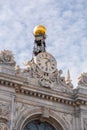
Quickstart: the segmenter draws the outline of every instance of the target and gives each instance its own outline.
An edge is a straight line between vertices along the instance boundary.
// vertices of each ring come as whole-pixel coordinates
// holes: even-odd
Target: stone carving
[[[25,108],[24,104],[22,103],[17,102],[15,103],[16,107],[16,112],[20,112],[18,111],[22,112]]]
[[[27,110],[32,109],[32,107],[26,104],[19,102],[15,102],[15,110],[14,115],[16,120],[20,114],[24,111],[26,112]]]
[[[15,68],[16,74],[19,74],[21,70],[19,65],[16,65]]]
[[[4,102],[0,102],[0,130],[8,130],[8,125],[7,125],[10,118],[10,106],[9,108],[10,105],[8,103]]]
[[[16,124],[16,123],[18,120],[18,118],[21,118],[19,117],[24,115],[22,114],[27,115],[25,114],[28,110],[29,112],[29,108],[31,111],[34,107],[30,105],[19,102],[15,102],[14,111],[14,115],[13,124],[13,128],[15,128]]]
[[[59,113],[60,117],[65,120],[65,121],[69,127],[69,129],[72,125],[72,121],[73,119],[71,114],[63,113]]]
[[[50,88],[54,90],[57,90],[65,92],[71,92],[72,88],[70,85],[72,84],[67,84],[65,80],[65,77],[62,76],[62,72],[63,74],[62,70],[57,70],[52,73],[47,73],[43,71],[35,64],[33,58],[30,62],[29,60],[25,65],[26,67],[25,69],[21,69],[18,65],[16,68],[16,74],[19,75],[26,77],[27,83],[29,80],[29,84],[32,84],[38,86],[36,85],[43,87]],[[34,81],[33,83],[30,81]]]
[[[4,51],[0,51],[0,64],[4,64],[12,66],[16,66],[15,65],[14,57],[11,51],[7,50],[2,50]]]
[[[86,74],[85,72],[81,74],[78,78],[78,85],[82,86],[87,87],[87,72]]]
[[[24,104],[19,102],[15,102],[14,111],[13,126],[14,129],[15,127],[15,125],[18,118],[21,114],[21,112],[23,112],[25,108]]]
[[[0,123],[0,130],[8,130],[8,126],[4,123]]]
[[[66,83],[70,88],[74,88],[73,87],[72,81],[70,77],[70,73],[68,69],[66,77]]]
[[[22,70],[21,73],[22,74],[28,78],[33,78],[37,80],[38,80],[38,81],[40,85],[40,86],[50,88],[54,88],[55,85],[57,87],[60,86],[62,87],[63,85],[66,89],[68,86],[65,81],[65,77],[61,76],[62,74],[62,70],[58,70],[60,71],[56,70],[56,71],[52,73],[48,73],[41,71],[37,65],[35,64],[33,60],[29,61],[26,65],[26,69]]]
[[[8,120],[9,120],[10,109],[9,104],[2,102],[0,102],[0,118],[4,118]]]
[[[87,120],[85,120],[84,123],[84,130],[87,130]]]
[[[24,112],[22,111],[26,108],[25,107],[23,103],[15,102],[15,106],[14,117],[14,123],[15,121],[20,114],[22,112]]]

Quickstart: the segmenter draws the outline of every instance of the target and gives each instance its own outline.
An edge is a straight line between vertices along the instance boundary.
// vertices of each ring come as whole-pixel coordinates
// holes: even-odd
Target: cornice
[[[45,100],[53,102],[60,103],[73,106],[86,105],[87,103],[87,98],[82,97],[84,98],[82,98],[81,93],[80,95],[77,90],[77,93],[73,94],[72,93],[70,94],[57,92],[47,88],[36,87],[28,84],[26,81],[27,80],[23,78],[23,79],[19,77],[9,75],[9,76],[5,74],[0,74],[0,85],[7,87],[13,88],[15,89],[15,93],[18,94],[20,94],[33,97],[38,98],[44,100]]]
[[[21,86],[20,91],[16,91],[19,93],[24,95],[31,96],[37,98],[46,100],[59,103],[65,104],[68,105],[66,104],[73,106],[86,105],[87,103],[87,101],[80,99],[73,99],[73,96],[72,98],[68,98],[61,96],[61,97],[58,95],[47,94],[42,92],[27,90],[27,89],[23,87],[23,89]]]

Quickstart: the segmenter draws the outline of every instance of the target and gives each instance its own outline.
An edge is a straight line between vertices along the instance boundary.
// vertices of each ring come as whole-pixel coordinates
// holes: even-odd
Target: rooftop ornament
[[[47,31],[46,27],[42,25],[39,25],[35,27],[33,31],[34,36],[42,35],[46,35],[46,31]]]

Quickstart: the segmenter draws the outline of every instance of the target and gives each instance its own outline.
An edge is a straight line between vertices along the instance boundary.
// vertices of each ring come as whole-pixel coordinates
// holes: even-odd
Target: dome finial
[[[34,44],[33,52],[33,56],[35,56],[42,52],[45,52],[46,50],[46,46],[45,42],[46,36],[46,31],[47,31],[46,27],[42,25],[39,25],[35,27],[33,33],[35,37]]]
[[[46,27],[42,25],[39,25],[35,27],[33,31],[34,36],[42,35],[46,35],[46,31],[47,31]]]

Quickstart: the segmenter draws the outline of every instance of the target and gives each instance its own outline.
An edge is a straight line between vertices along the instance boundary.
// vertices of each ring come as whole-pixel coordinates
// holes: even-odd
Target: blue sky
[[[32,51],[34,38],[33,34],[33,30],[35,26],[41,24],[46,26],[47,30],[47,40],[46,38],[47,51],[53,55],[56,59],[58,64],[58,69],[62,69],[63,71],[63,75],[65,76],[69,68],[71,76],[72,82],[76,87],[78,75],[79,76],[82,72],[87,72],[87,1],[85,0],[0,0],[0,50],[6,49],[11,50],[13,51],[17,64],[23,67],[23,63],[31,59],[32,57]]]

